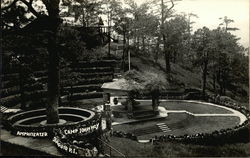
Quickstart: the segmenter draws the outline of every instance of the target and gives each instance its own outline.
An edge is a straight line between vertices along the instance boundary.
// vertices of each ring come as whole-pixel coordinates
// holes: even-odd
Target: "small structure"
[[[135,89],[139,90],[143,90],[143,86],[140,84],[134,81],[127,80],[123,78],[119,79],[118,79],[112,82],[104,83],[101,88],[103,89],[103,98],[104,104],[107,103],[113,105],[118,103],[117,99],[120,98],[122,98],[126,100],[121,104],[123,104],[129,118],[134,118],[138,116],[135,114],[147,114],[145,113],[152,115],[150,116],[154,116],[158,111],[158,107],[155,106],[155,100],[153,100],[152,109],[145,108],[146,106],[141,105],[140,107],[139,105],[140,103],[136,101],[135,102],[135,97],[134,93],[133,93]]]

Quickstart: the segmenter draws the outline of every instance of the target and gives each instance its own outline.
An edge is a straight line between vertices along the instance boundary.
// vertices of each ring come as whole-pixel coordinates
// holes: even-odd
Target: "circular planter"
[[[65,135],[73,135],[71,134],[80,135],[84,135],[90,133],[99,129],[101,115],[93,111],[79,108],[67,107],[59,107],[58,110],[59,110],[59,114],[60,122],[57,124],[46,124],[46,109],[44,109],[32,110],[23,112],[13,115],[7,119],[8,125],[8,126],[13,134],[16,135],[32,137],[46,137],[53,133],[53,130],[57,129],[61,129]]]
[[[94,132],[88,135],[88,137],[83,137],[71,136],[67,136],[61,133],[63,132],[59,130],[57,131],[55,131],[55,135],[53,139],[52,140],[59,150],[68,155],[73,155],[86,157],[90,157],[97,156],[98,152],[98,148],[96,145],[97,132]]]

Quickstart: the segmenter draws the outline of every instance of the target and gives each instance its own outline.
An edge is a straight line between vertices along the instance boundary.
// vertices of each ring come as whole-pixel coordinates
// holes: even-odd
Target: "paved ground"
[[[139,137],[139,139],[148,139],[153,137],[156,135],[166,135],[170,134],[179,135],[189,134],[204,133],[210,133],[216,130],[231,128],[240,124],[244,122],[247,118],[241,113],[233,109],[222,106],[209,103],[200,102],[194,101],[177,101],[161,100],[160,106],[166,108],[167,116],[162,117],[160,116],[146,120],[130,120],[125,118],[123,119],[116,119],[116,122],[113,123],[114,130],[120,130],[133,133]],[[146,100],[140,100],[141,104],[146,105],[146,104],[150,105],[152,101]]]
[[[1,151],[2,155],[7,156],[32,156],[41,155],[46,156],[63,156],[63,154],[62,153],[58,151],[57,147],[54,145],[52,141],[47,138],[39,139],[38,138],[36,139],[27,137],[15,136],[10,134],[10,132],[3,129],[1,129]]]

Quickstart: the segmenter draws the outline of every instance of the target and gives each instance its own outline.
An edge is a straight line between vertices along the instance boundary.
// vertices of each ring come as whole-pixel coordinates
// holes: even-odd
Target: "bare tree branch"
[[[33,1],[34,0],[30,0],[29,2],[25,0],[20,0],[21,2],[25,4],[28,8],[29,11],[37,17],[40,17],[42,15],[36,11],[33,7],[32,5]]]
[[[6,6],[2,8],[1,7],[1,11],[7,10],[16,4],[16,2],[20,1],[18,0],[14,0],[12,3],[7,6]]]
[[[175,5],[174,2],[174,0],[171,0],[171,7],[166,10],[168,11],[166,11],[164,16],[163,18],[164,22],[167,18],[169,13]]]
[[[15,5],[18,1],[20,1],[25,4],[28,8],[28,9],[31,13],[37,17],[40,17],[42,15],[40,14],[34,9],[32,5],[33,1],[34,0],[30,0],[29,2],[25,0],[14,0],[11,4],[5,7],[1,8],[1,11],[4,11],[9,9]]]

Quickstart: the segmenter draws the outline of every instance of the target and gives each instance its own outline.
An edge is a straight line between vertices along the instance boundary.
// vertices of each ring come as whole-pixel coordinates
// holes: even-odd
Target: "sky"
[[[195,24],[193,24],[194,30],[195,30],[204,26],[209,27],[207,28],[214,29],[218,27],[218,26],[221,22],[222,21],[218,19],[221,17],[227,16],[229,18],[234,20],[235,21],[228,26],[232,27],[236,27],[240,29],[236,31],[232,31],[230,32],[237,36],[241,38],[239,42],[241,44],[245,47],[249,47],[249,0],[181,0],[183,1],[176,2],[176,6],[174,8],[178,14],[182,12],[187,13],[192,13],[196,14],[200,18],[193,18],[190,20],[195,22]],[[138,4],[142,4],[140,3],[147,1],[145,0],[135,0]]]

